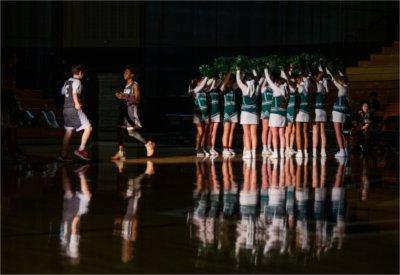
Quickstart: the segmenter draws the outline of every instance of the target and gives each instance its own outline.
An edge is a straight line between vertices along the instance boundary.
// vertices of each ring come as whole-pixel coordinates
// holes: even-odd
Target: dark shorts
[[[73,129],[77,131],[80,131],[87,128],[91,126],[91,125],[88,119],[85,114],[82,110],[78,110],[73,107],[71,108],[64,108],[63,112],[64,120],[64,128],[67,129]]]

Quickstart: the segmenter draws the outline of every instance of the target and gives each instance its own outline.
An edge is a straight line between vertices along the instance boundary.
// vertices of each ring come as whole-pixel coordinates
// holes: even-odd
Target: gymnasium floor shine
[[[143,151],[134,149],[126,163],[109,161],[112,147],[103,146],[95,154],[98,160],[86,165],[77,161],[62,166],[50,157],[40,158],[31,157],[15,164],[2,164],[2,253],[1,273],[399,273],[399,220],[398,155],[387,153],[363,157],[355,154],[346,161],[333,158],[299,161],[293,158],[275,161],[259,158],[255,161],[242,161],[239,155],[233,158],[197,159],[186,148],[159,148],[157,156],[149,159],[143,158]],[[31,149],[31,155],[36,155],[39,145]]]

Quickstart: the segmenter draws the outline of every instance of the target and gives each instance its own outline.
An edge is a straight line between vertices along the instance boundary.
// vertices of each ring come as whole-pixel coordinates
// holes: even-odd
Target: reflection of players
[[[237,193],[238,189],[233,172],[231,158],[228,157],[223,159],[222,167],[223,185],[223,215],[227,217],[231,217],[234,213],[237,201]]]
[[[371,166],[369,162],[371,160],[366,157],[364,157],[363,156],[361,166],[362,164],[361,173],[361,185],[362,183],[361,190],[361,198],[363,201],[367,200],[368,190],[369,192],[370,178],[370,168]]]
[[[284,172],[284,159],[281,157],[279,173],[277,167],[277,160],[273,160],[273,165],[271,186],[268,190],[268,194],[269,198],[267,209],[267,216],[270,223],[267,230],[267,240],[264,249],[264,255],[268,254],[272,249],[276,249],[280,251],[280,253],[284,253],[286,245],[286,232],[285,209],[285,192],[284,181],[285,177]]]
[[[332,207],[331,211],[334,224],[332,232],[331,248],[334,244],[337,240],[337,249],[341,249],[343,241],[345,234],[345,214],[346,210],[345,195],[345,188],[343,187],[344,169],[344,159],[338,159],[339,165],[337,169],[334,186],[332,189],[331,198],[332,203]]]
[[[256,164],[254,160],[245,160],[243,164],[243,180],[244,180],[242,188],[239,198],[241,219],[237,224],[237,232],[236,247],[235,252],[237,256],[241,248],[250,249],[254,256],[255,251],[255,247],[254,243],[255,239],[255,224],[256,208],[258,200],[257,177]]]
[[[296,236],[297,246],[304,251],[308,251],[310,247],[309,247],[308,224],[308,214],[309,192],[309,188],[307,187],[308,179],[308,174],[307,159],[304,159],[304,166],[301,159],[296,159],[297,163],[296,178],[296,185],[295,196],[297,208],[297,213]],[[301,178],[301,173],[303,170],[303,178]]]
[[[132,261],[133,257],[134,257],[133,250],[137,237],[139,220],[138,210],[139,206],[139,202],[141,195],[141,183],[147,174],[149,176],[154,174],[153,162],[147,160],[147,164],[145,172],[141,174],[134,178],[129,178],[127,183],[126,190],[122,193],[125,200],[126,208],[125,214],[123,218],[116,218],[115,225],[120,229],[120,233],[122,239],[121,256],[121,262],[126,263]],[[124,167],[122,161],[115,161],[118,171],[119,176],[118,178],[120,181],[124,172]],[[118,232],[119,230],[115,230]]]
[[[327,251],[327,233],[326,206],[326,198],[325,177],[326,173],[325,158],[321,158],[320,176],[318,173],[318,169],[317,162],[315,158],[313,159],[312,174],[312,182],[314,190],[314,213],[316,224],[315,240],[316,252],[317,257],[319,257],[321,253]]]
[[[79,263],[79,244],[80,240],[79,227],[81,216],[88,212],[88,206],[91,198],[91,194],[87,182],[85,174],[90,165],[85,165],[76,170],[75,172],[81,182],[78,191],[74,191],[67,173],[66,167],[62,167],[61,174],[62,172],[62,180],[64,192],[63,212],[61,225],[60,226],[60,239],[63,250],[73,263]]]

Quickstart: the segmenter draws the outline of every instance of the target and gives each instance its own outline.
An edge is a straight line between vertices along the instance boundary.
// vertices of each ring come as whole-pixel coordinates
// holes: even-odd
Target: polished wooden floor
[[[192,156],[192,150],[185,148],[159,148],[157,156],[147,160],[142,149],[132,148],[126,163],[109,161],[113,147],[99,144],[95,151],[96,161],[86,164],[77,161],[67,164],[55,162],[53,149],[45,146],[24,147],[33,156],[23,161],[2,163],[2,273],[399,273],[399,220],[398,155],[388,152],[368,156],[352,155],[346,161],[332,158],[299,160],[293,158],[273,161],[259,157],[253,161],[243,161],[239,155],[233,158],[198,159]]]

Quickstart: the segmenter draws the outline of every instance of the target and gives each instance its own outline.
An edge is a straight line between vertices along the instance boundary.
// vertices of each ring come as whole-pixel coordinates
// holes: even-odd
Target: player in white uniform
[[[155,143],[151,141],[146,141],[137,130],[143,127],[142,126],[138,116],[138,106],[140,102],[140,88],[138,83],[134,79],[136,74],[134,69],[130,67],[127,67],[124,72],[123,76],[126,83],[125,89],[121,92],[114,93],[117,99],[125,101],[120,108],[120,112],[117,130],[118,146],[118,151],[112,158],[112,160],[125,160],[126,156],[124,149],[124,140],[125,130],[127,131],[128,135],[136,139],[142,143],[146,147],[148,157],[152,156],[154,152]]]
[[[339,71],[340,77],[336,80],[328,69],[326,69],[328,75],[330,75],[334,84],[338,90],[338,95],[334,104],[332,115],[332,121],[334,125],[335,132],[337,141],[339,147],[339,151],[335,155],[335,157],[347,157],[347,143],[344,136],[343,131],[343,127],[346,120],[346,114],[348,111],[348,85],[349,83],[347,78]]]
[[[271,108],[269,123],[272,133],[273,152],[271,158],[275,159],[278,158],[278,138],[279,136],[280,154],[281,158],[284,156],[285,140],[285,135],[284,135],[286,123],[287,93],[287,85],[283,79],[279,78],[273,82],[270,77],[268,69],[266,67],[265,71],[265,76],[269,86],[273,91],[273,102]]]
[[[84,71],[82,65],[73,65],[71,71],[73,77],[67,80],[63,86],[61,93],[65,96],[63,113],[65,132],[61,151],[58,158],[61,161],[68,161],[68,148],[74,130],[78,132],[79,131],[84,130],[81,139],[81,143],[78,150],[74,150],[74,154],[80,158],[87,161],[90,160],[89,154],[85,148],[87,142],[90,136],[92,129],[91,125],[82,109],[82,105],[79,98],[82,90],[81,81],[84,76]]]
[[[314,76],[315,81],[317,89],[315,95],[315,115],[313,123],[313,135],[312,139],[313,147],[313,157],[317,157],[317,150],[319,141],[321,138],[321,154],[320,152],[321,157],[326,157],[326,139],[325,126],[327,119],[326,109],[325,104],[325,98],[328,91],[328,87],[327,80],[324,76],[323,68],[319,65],[319,70]]]
[[[242,82],[241,75],[239,67],[236,72],[236,81],[238,85],[242,92],[242,105],[241,109],[240,122],[243,127],[243,140],[244,144],[243,157],[245,159],[256,158],[257,138],[257,127],[259,122],[258,103],[258,99],[260,87],[259,83],[262,83],[263,80],[258,81],[255,76],[248,74],[244,77],[245,83]]]

